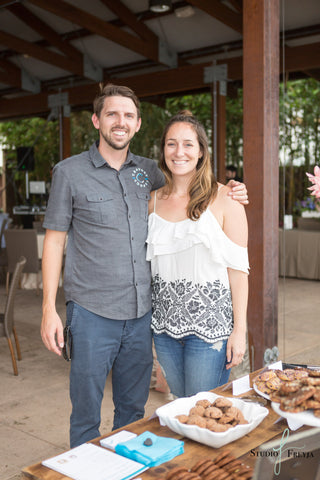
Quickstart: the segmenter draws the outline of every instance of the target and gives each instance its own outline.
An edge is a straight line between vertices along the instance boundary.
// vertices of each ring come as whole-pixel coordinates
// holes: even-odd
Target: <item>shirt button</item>
[[[134,240],[134,237],[131,237],[132,240]]]
[[[126,195],[126,193],[124,193],[124,198]]]
[[[138,286],[138,283],[136,281],[136,286]]]
[[[136,263],[136,260],[132,261],[135,263]]]
[[[129,220],[131,217],[130,213],[128,216]]]

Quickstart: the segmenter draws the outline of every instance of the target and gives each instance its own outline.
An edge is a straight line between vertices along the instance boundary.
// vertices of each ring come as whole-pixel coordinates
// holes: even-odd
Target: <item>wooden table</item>
[[[160,478],[164,479],[169,471],[173,468],[179,466],[192,467],[196,462],[202,458],[210,458],[214,459],[221,451],[228,449],[232,450],[232,454],[237,458],[241,457],[247,465],[254,466],[256,457],[250,453],[253,450],[257,451],[260,445],[277,437],[281,437],[282,434],[287,427],[287,422],[283,419],[277,422],[280,417],[273,411],[269,401],[266,406],[269,410],[269,414],[257,428],[238,440],[218,449],[212,448],[189,439],[175,433],[168,428],[160,425],[158,418],[148,419],[143,419],[126,426],[125,429],[141,435],[144,431],[150,431],[157,435],[179,439],[184,441],[184,454],[177,456],[174,459],[159,466],[151,468],[138,476],[145,480],[153,480],[156,478]],[[69,478],[41,465],[41,462],[23,469],[21,479],[37,480],[61,480]],[[226,396],[232,396],[231,389],[225,390],[224,387],[219,387],[213,392]],[[98,438],[91,442],[99,446],[99,440],[114,433],[114,431],[109,434]],[[258,373],[255,372],[250,375],[251,379]],[[302,427],[299,431],[303,429],[307,429],[312,427]]]
[[[282,276],[313,280],[320,280],[320,231],[317,231],[293,229],[294,230],[279,230],[279,275]]]

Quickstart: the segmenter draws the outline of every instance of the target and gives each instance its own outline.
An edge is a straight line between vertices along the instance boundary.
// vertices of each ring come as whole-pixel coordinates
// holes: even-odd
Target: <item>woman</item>
[[[153,309],[152,326],[157,356],[172,394],[178,397],[189,396],[198,392],[212,389],[228,381],[231,367],[238,365],[242,361],[246,344],[246,315],[248,292],[247,222],[244,207],[230,198],[228,187],[217,183],[212,171],[207,138],[203,126],[188,112],[181,112],[170,120],[164,131],[161,142],[160,166],[166,177],[166,185],[152,194],[149,206],[149,226],[147,258],[151,263],[153,286]]]

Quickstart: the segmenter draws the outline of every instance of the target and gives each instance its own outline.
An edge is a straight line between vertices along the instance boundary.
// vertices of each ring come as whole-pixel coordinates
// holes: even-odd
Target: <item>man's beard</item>
[[[120,145],[112,141],[112,140],[109,136],[105,135],[100,129],[100,133],[103,138],[107,144],[116,150],[121,150],[126,148],[130,142],[131,140],[131,138],[128,139],[124,144]]]

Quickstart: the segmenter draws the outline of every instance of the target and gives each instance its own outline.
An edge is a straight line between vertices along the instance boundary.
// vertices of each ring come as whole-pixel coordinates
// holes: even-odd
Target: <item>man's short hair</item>
[[[226,171],[227,170],[234,172],[237,172],[237,168],[233,165],[229,164],[231,165],[227,165],[226,167]]]
[[[104,102],[107,97],[116,96],[121,96],[126,97],[131,99],[137,108],[137,114],[140,119],[140,102],[138,98],[133,91],[129,87],[116,85],[109,83],[105,85],[100,84],[100,92],[94,100],[93,105],[93,110],[95,115],[99,118],[104,105]]]

